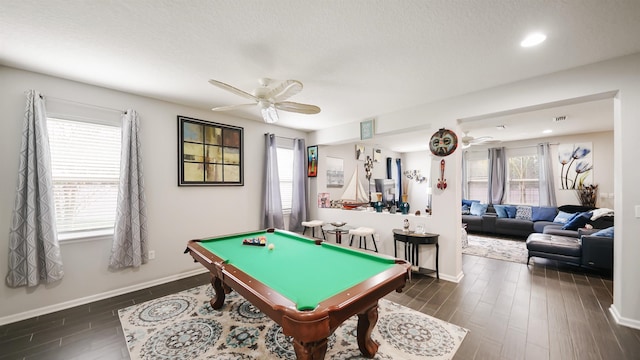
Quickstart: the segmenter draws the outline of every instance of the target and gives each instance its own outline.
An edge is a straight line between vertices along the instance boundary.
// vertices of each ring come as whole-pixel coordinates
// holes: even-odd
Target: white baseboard
[[[85,297],[64,302],[20,313],[7,316],[0,318],[0,325],[3,325],[58,311],[93,302],[124,294],[162,284],[177,280],[208,272],[207,268],[200,268],[194,270],[142,283],[106,292]]]
[[[622,317],[619,313],[616,307],[612,304],[609,309],[609,310],[617,324],[636,329],[640,329],[640,321],[634,319],[630,319]]]
[[[464,273],[462,271],[455,277],[444,274],[440,274],[440,278],[444,280],[456,283],[459,283],[462,279],[464,277]]]

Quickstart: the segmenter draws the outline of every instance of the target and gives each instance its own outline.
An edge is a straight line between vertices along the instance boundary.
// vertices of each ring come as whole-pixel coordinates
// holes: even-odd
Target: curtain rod
[[[301,139],[299,138],[292,138],[281,136],[275,134],[269,133],[265,133],[265,135],[274,135],[275,137],[285,139],[292,140]]]
[[[113,108],[107,107],[91,104],[84,103],[72,100],[71,100],[45,95],[46,100],[50,99],[56,101],[64,102],[83,106],[93,108],[109,111],[118,112],[123,114],[126,113],[126,110],[117,109]]]
[[[526,145],[514,147],[505,147],[507,150],[512,149],[532,148],[533,148],[542,143],[537,143],[539,144],[530,145]],[[483,151],[488,149],[488,147],[480,150],[478,150],[464,149],[467,151]],[[549,143],[550,147],[552,145],[559,145],[559,143]]]

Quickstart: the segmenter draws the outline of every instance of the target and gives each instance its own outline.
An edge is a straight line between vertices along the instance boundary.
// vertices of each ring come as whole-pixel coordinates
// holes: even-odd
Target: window
[[[475,152],[469,151],[467,154],[467,162],[466,160],[467,167],[466,171],[467,177],[466,181],[467,185],[467,199],[472,200],[479,200],[483,203],[487,203],[488,187],[488,160],[486,151],[478,152],[480,151]]]
[[[116,212],[120,165],[120,153],[121,133],[120,124],[107,124],[58,118],[48,118],[48,129],[51,153],[52,169],[53,193],[56,212],[56,223],[58,235],[60,240],[113,234]]]
[[[284,142],[283,145],[278,144],[277,150],[278,172],[280,184],[280,189],[283,213],[288,215],[291,211],[292,206],[293,184],[293,143],[289,144],[287,140],[278,138],[278,142]]]
[[[516,204],[539,205],[539,170],[538,157],[535,148],[522,148],[507,151],[507,169],[508,173],[507,180],[507,192],[505,202],[512,204]]]

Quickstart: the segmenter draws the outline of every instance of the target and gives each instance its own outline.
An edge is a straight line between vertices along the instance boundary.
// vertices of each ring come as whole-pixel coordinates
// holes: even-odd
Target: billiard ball
[[[268,249],[271,250],[273,250],[275,247],[276,246],[272,243],[268,245]]]

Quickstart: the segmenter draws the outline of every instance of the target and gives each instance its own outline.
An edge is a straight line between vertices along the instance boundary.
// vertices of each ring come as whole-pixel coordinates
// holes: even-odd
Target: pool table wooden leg
[[[374,305],[363,313],[358,314],[357,335],[358,346],[364,357],[373,358],[377,352],[378,348],[378,344],[371,338],[371,334],[378,319],[378,305],[376,301]]]
[[[326,339],[319,341],[309,343],[305,343],[298,341],[294,339],[293,344],[296,355],[296,360],[320,360],[325,359],[325,355],[327,350],[328,344],[328,340]]]
[[[210,304],[213,309],[220,309],[224,303],[225,297],[225,293],[228,293],[228,287],[224,286],[222,282],[219,278],[212,275],[211,278],[211,283],[215,292],[215,296],[210,300]]]

